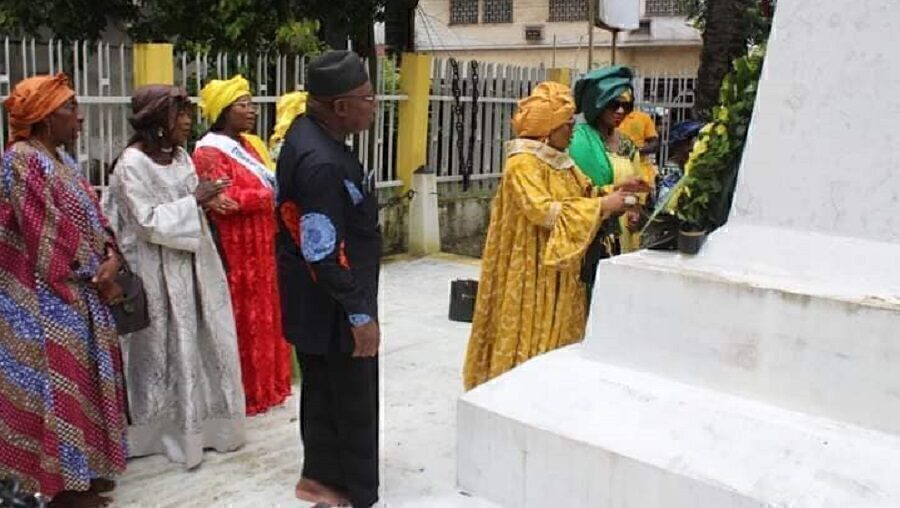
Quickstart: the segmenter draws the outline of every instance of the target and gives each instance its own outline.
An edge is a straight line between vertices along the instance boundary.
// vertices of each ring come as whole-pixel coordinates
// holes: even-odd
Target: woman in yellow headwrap
[[[251,101],[249,83],[240,75],[226,81],[213,80],[200,92],[200,106],[205,117],[212,126],[209,133],[197,142],[193,158],[200,178],[211,180],[228,179],[232,184],[210,208],[210,217],[219,234],[220,252],[225,262],[237,331],[247,415],[254,415],[280,404],[291,394],[291,349],[283,338],[275,261],[275,183],[267,150],[260,140],[257,144],[248,133],[256,126],[256,110]]]
[[[531,96],[521,101],[512,123],[518,137],[508,143],[506,164],[499,189],[493,201],[472,330],[464,367],[465,389],[470,389],[501,374],[534,356],[581,340],[585,331],[586,311],[585,287],[580,276],[583,255],[605,218],[624,212],[628,195],[624,190],[615,190],[603,197],[597,196],[591,183],[565,152],[571,138],[575,105],[568,88],[556,83],[546,82],[537,86]]]
[[[308,96],[308,92],[291,92],[280,97],[276,105],[276,124],[272,135],[269,142],[269,147],[272,159],[277,160],[283,142],[288,130],[298,116],[305,114]]]

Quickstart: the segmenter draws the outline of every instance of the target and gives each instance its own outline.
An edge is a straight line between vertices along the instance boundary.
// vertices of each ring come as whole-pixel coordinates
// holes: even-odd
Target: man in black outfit
[[[316,58],[309,66],[307,115],[298,118],[287,133],[277,164],[279,230],[277,252],[284,334],[295,346],[302,376],[300,423],[304,451],[303,472],[295,492],[300,499],[328,505],[351,504],[354,508],[371,506],[378,501],[378,352],[380,341],[377,304],[377,289],[381,249],[381,238],[373,173],[366,174],[355,155],[344,144],[348,136],[369,129],[376,110],[376,99],[363,62],[353,52],[333,51]]]

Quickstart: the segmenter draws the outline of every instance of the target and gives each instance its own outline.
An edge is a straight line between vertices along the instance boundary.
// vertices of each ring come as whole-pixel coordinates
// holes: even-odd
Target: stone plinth
[[[900,507],[900,345],[900,130],[900,102],[892,97],[900,82],[900,60],[890,43],[900,31],[900,12],[894,0],[780,0],[730,224],[712,236],[699,256],[643,252],[602,263],[598,271],[588,336],[584,344],[545,355],[463,396],[459,405],[458,472],[461,487],[506,506],[663,507],[827,506]]]

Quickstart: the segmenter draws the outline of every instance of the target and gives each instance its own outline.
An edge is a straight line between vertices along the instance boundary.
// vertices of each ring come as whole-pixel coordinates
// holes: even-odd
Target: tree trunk
[[[702,36],[703,42],[698,78],[695,111],[701,118],[708,118],[712,109],[717,103],[722,80],[730,70],[732,61],[746,53],[751,26],[747,19],[749,9],[754,5],[755,0],[707,0],[705,26]]]

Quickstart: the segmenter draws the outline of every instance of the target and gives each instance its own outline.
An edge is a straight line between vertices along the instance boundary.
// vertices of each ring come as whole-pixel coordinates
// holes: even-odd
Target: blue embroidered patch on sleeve
[[[363,201],[364,197],[362,193],[354,183],[348,179],[344,179],[344,185],[354,205],[359,205]]]
[[[373,321],[372,317],[366,314],[349,314],[348,318],[350,322],[351,326],[356,327],[362,326],[369,323]]]
[[[334,226],[328,216],[320,213],[309,213],[302,216],[300,222],[301,248],[304,259],[309,262],[317,262],[324,259],[334,252],[336,241],[336,231]]]

